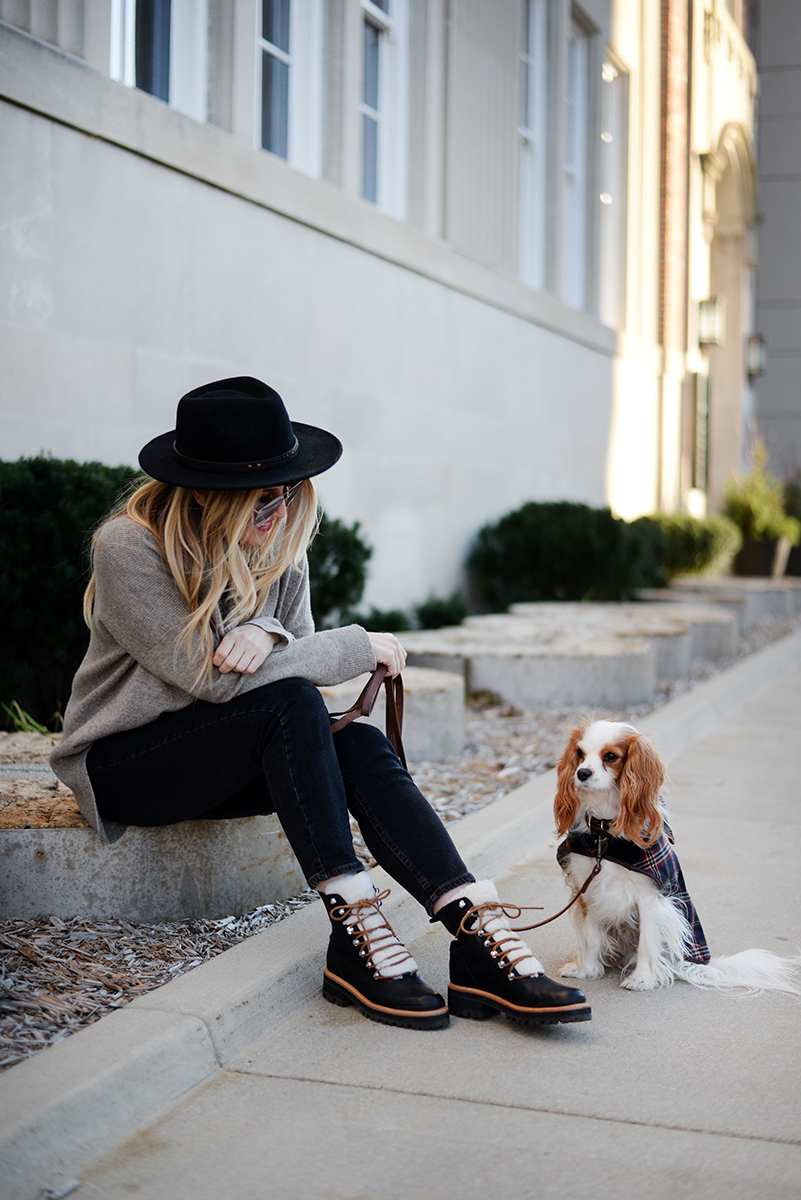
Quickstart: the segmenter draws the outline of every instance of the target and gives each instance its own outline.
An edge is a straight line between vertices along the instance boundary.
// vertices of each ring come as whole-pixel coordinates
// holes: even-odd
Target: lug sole
[[[487,992],[450,984],[448,990],[448,1006],[452,1015],[469,1019],[484,1020],[490,1019],[499,1013],[514,1022],[526,1025],[548,1025],[581,1022],[591,1020],[591,1006],[587,1003],[564,1006],[554,1006],[534,1009],[517,1006]]]
[[[327,1001],[340,1007],[356,1006],[368,1018],[380,1023],[411,1029],[431,1030],[444,1028],[449,1025],[449,1011],[447,1006],[431,1010],[423,1010],[418,1013],[413,1010],[397,1009],[375,1004],[362,995],[358,990],[341,978],[332,974],[326,966],[324,973],[322,994]]]

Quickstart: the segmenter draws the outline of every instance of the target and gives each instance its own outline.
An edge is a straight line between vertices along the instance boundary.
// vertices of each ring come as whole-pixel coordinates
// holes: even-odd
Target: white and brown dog
[[[666,772],[656,746],[630,725],[599,719],[574,729],[558,765],[558,787],[554,808],[557,831],[563,838],[556,855],[574,895],[579,892],[598,862],[601,870],[570,909],[578,942],[577,957],[562,968],[560,975],[584,979],[602,976],[607,965],[623,969],[622,987],[634,990],[649,990],[681,979],[697,986],[719,988],[775,989],[800,995],[795,976],[800,960],[780,957],[768,951],[752,949],[730,956],[710,957],[703,930],[684,881],[660,794]]]

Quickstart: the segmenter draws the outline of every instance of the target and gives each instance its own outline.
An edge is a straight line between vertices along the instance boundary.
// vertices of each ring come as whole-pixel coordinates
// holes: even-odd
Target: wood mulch
[[[121,920],[94,921],[79,917],[64,920],[47,914],[33,920],[0,918],[0,1071],[93,1022],[277,922],[316,899],[315,891],[305,891],[285,902],[217,920],[195,920],[136,926]],[[585,710],[539,706],[519,707],[482,694],[470,697],[464,754],[442,762],[410,764],[415,781],[447,824],[497,799],[555,765],[570,725],[587,715]],[[72,827],[85,824],[68,789],[44,780],[0,780],[0,829],[39,826]],[[695,663],[687,680],[663,682],[653,703],[629,708],[622,716],[634,721],[780,636],[801,627],[801,620],[758,620],[741,640],[735,657],[723,663]],[[0,765],[30,765],[32,775],[43,767],[57,735],[0,734]],[[373,865],[355,824],[354,843],[364,863]]]

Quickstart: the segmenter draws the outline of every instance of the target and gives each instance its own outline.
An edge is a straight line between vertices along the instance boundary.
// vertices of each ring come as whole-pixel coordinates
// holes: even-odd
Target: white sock
[[[337,894],[346,905],[354,906],[351,918],[345,918],[344,925],[354,925],[368,935],[369,955],[379,975],[386,978],[395,978],[418,970],[418,965],[391,928],[377,905],[367,903],[359,906],[359,901],[371,901],[378,893],[368,872],[364,871],[357,874],[335,877],[324,882],[320,888],[326,895]]]
[[[511,931],[510,923],[501,907],[485,909],[479,916],[482,932],[488,935],[502,947],[504,957],[514,963],[515,972],[519,975],[528,977],[544,973],[544,967],[534,956],[527,944]],[[480,880],[460,887],[452,896],[450,900],[468,899],[470,906],[501,904],[494,883],[489,880]]]

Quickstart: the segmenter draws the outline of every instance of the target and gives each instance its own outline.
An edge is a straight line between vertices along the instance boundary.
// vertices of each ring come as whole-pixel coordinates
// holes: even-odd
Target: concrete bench
[[[135,923],[153,923],[199,917],[214,918],[246,912],[263,905],[283,900],[302,889],[306,884],[277,817],[267,816],[221,821],[191,821],[158,829],[131,827],[120,841],[110,847],[84,823],[75,806],[75,826],[52,828],[0,828],[0,917],[32,918],[41,914],[92,919],[115,917]]]
[[[522,631],[526,627],[535,638],[546,629],[556,629],[563,633],[567,628],[580,628],[589,634],[592,630],[601,637],[646,639],[651,641],[655,654],[655,670],[657,678],[681,678],[688,674],[691,655],[691,631],[687,623],[681,620],[679,614],[661,615],[644,609],[639,613],[624,611],[623,606],[600,604],[575,605],[579,611],[569,613],[539,612],[540,605],[520,604],[511,607],[505,621],[515,623],[508,626],[509,636],[514,636],[515,626]],[[471,625],[494,620],[480,617],[468,619]],[[543,605],[542,609],[563,607]],[[498,629],[506,628],[498,623]]]
[[[690,659],[718,660],[728,657],[735,652],[738,631],[736,615],[715,605],[697,603],[695,596],[682,597],[681,609],[671,602],[653,603],[634,602],[608,603],[597,602],[569,604],[517,604],[510,607],[510,614],[529,620],[538,615],[560,627],[566,622],[601,628],[618,636],[639,636],[653,639],[656,652],[656,669],[658,678],[681,678],[688,673]]]
[[[703,594],[707,600],[724,594],[742,597],[746,604],[747,620],[757,617],[791,617],[801,611],[801,579],[790,577],[779,578],[731,576],[713,579],[706,579],[687,576],[673,580],[670,589],[682,593],[693,593],[695,598]]]
[[[649,700],[654,696],[656,679],[654,647],[645,638],[608,638],[599,633],[539,631],[539,636],[527,636],[513,624],[508,635],[490,627],[466,625],[438,630],[405,632],[400,635],[411,665],[461,674],[469,691],[491,691],[514,703],[617,707]]]

